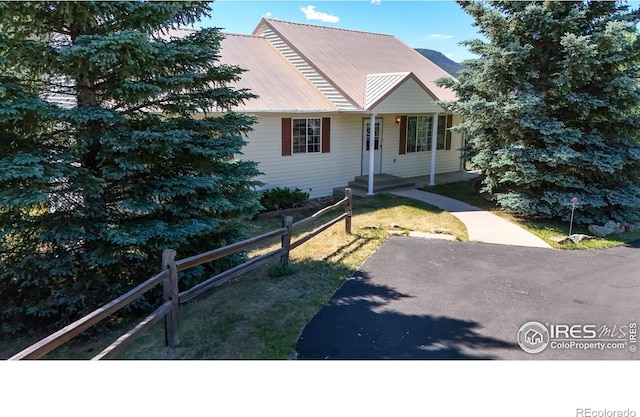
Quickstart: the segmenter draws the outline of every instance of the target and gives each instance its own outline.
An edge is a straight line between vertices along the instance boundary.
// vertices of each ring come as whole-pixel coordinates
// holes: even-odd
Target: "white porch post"
[[[374,195],[373,189],[374,185],[375,159],[375,152],[374,148],[375,140],[375,120],[376,114],[372,113],[370,118],[369,135],[369,161],[368,184],[368,190],[367,195]]]
[[[436,157],[437,143],[438,121],[438,113],[435,113],[433,117],[432,130],[431,154],[430,177],[429,185],[435,185],[435,173]]]

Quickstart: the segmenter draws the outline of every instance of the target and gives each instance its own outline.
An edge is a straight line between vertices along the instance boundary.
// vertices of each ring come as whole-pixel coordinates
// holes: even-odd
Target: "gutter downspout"
[[[376,113],[372,113],[370,117],[369,138],[369,161],[368,184],[368,190],[367,195],[372,196],[374,195],[373,189],[374,187],[374,177],[375,151],[374,147],[375,139],[375,123]]]
[[[431,156],[430,174],[430,178],[429,185],[432,186],[436,185],[435,182],[435,171],[436,159],[437,141],[438,123],[439,113],[436,112],[433,117],[432,130]]]

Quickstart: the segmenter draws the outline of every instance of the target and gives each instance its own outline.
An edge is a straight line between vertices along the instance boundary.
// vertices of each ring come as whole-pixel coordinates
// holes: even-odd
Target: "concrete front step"
[[[374,176],[374,185],[373,192],[376,193],[392,190],[408,188],[414,188],[415,183],[407,179],[386,174],[379,174]],[[347,187],[351,187],[355,196],[363,196],[367,194],[368,188],[368,176],[360,176],[349,182]],[[339,196],[344,196],[344,187],[334,188],[334,196],[341,197]]]

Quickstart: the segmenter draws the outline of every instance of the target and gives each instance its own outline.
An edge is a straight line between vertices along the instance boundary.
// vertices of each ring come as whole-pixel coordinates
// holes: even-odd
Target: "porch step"
[[[373,192],[377,193],[391,190],[415,187],[415,183],[407,179],[387,174],[378,174],[374,176],[374,183]],[[348,183],[348,187],[352,188],[354,195],[363,196],[367,194],[368,188],[368,176],[359,176]],[[334,196],[344,196],[344,187],[334,189]]]

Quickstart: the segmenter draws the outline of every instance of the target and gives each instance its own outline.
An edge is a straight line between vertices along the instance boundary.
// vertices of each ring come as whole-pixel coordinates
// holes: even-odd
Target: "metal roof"
[[[237,106],[234,110],[250,112],[303,112],[336,111],[337,107],[315,87],[293,66],[263,37],[233,34],[225,34],[225,39],[221,42],[220,56],[220,62],[224,64],[235,65],[247,70],[241,74],[240,81],[230,84],[237,88],[248,88],[260,98],[248,100],[244,105]]]
[[[389,35],[304,24],[268,19],[262,19],[254,33],[258,33],[268,27],[338,89],[355,104],[364,110],[365,106],[366,80],[368,75],[387,73],[402,73],[411,72],[436,100],[455,100],[456,96],[452,90],[436,86],[434,81],[442,77],[451,77],[451,75],[393,36]]]
[[[413,80],[435,100],[456,100],[455,92],[435,85],[435,79],[452,76],[394,36],[389,35],[288,22],[263,18],[251,35],[225,33],[220,50],[220,63],[238,66],[246,70],[231,86],[248,89],[259,97],[234,108],[239,111],[259,113],[278,112],[301,113],[307,112],[366,111],[378,104],[408,79]],[[169,36],[184,37],[194,30],[172,30]]]
[[[367,74],[366,79],[365,92],[364,109],[369,109],[373,107],[390,92],[392,91],[400,84],[410,76],[411,72],[402,72],[400,73],[378,74]]]

